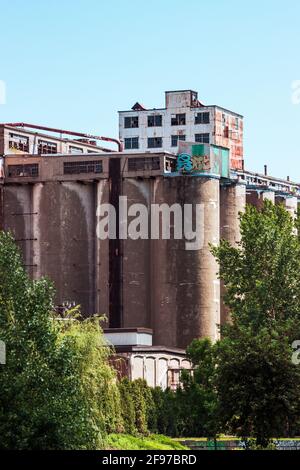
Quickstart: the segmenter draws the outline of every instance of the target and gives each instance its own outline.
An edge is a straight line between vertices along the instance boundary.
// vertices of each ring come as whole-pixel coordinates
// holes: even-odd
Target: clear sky
[[[42,0],[0,0],[1,27],[0,80],[6,82],[6,104],[0,105],[0,122],[23,121],[111,136],[118,136],[118,110],[130,109],[137,100],[147,107],[164,107],[164,90],[181,89],[193,89],[199,92],[199,98],[207,104],[217,104],[245,115],[245,156],[247,169],[263,172],[263,164],[268,164],[270,174],[284,177],[288,175],[300,182],[300,104],[292,104],[292,82],[300,79],[300,0],[253,0],[249,1],[225,0]]]

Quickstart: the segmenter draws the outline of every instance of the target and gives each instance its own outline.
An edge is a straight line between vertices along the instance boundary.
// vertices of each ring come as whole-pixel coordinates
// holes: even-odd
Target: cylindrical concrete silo
[[[279,204],[283,204],[285,208],[290,214],[293,218],[296,218],[297,214],[298,206],[298,200],[296,196],[291,196],[289,195],[285,196],[280,195],[276,196],[276,203]]]
[[[247,190],[246,195],[246,200],[247,204],[250,204],[254,206],[258,209],[261,209],[263,205],[265,200],[271,201],[274,205],[275,201],[275,192],[271,190],[267,189],[264,190],[260,189]]]
[[[218,265],[210,250],[210,244],[219,244],[220,224],[219,218],[220,202],[219,180],[215,178],[196,176],[180,176],[161,180],[159,190],[156,194],[156,202],[160,199],[169,204],[179,203],[182,208],[189,203],[193,209],[193,227],[195,231],[195,209],[198,204],[198,218],[200,222],[200,230],[197,236],[200,241],[199,249],[187,249],[186,240],[160,240],[160,249],[153,250],[154,290],[153,318],[154,338],[155,343],[185,348],[195,338],[208,337],[215,341],[218,336],[218,326],[220,322],[220,285],[218,277]]]
[[[220,238],[228,241],[232,246],[236,246],[241,237],[240,230],[240,223],[239,214],[244,212],[246,203],[246,185],[243,183],[230,183],[221,185],[220,190]],[[230,316],[228,310],[222,300],[225,292],[223,283],[221,280],[221,324],[224,324],[230,320]]]

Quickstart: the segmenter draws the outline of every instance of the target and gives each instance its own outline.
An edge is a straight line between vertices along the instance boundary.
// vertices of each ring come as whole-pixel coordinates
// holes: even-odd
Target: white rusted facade
[[[225,147],[230,149],[231,168],[241,170],[243,166],[243,119],[241,115],[215,105],[206,106],[198,100],[198,93],[189,89],[180,91],[165,91],[165,108],[157,109],[146,109],[137,102],[130,111],[119,111],[119,137],[123,144],[125,152],[136,153],[141,152],[156,152],[160,149],[172,153],[177,153],[179,140],[184,140],[190,142],[209,143]]]

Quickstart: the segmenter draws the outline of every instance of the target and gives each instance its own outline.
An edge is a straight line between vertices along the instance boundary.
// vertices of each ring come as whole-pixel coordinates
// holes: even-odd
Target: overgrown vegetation
[[[7,355],[6,364],[0,367],[0,449],[95,449],[103,447],[107,432],[121,430],[120,405],[119,393],[114,373],[108,364],[108,348],[103,347],[103,337],[97,318],[81,322],[77,319],[60,321],[56,319],[53,313],[53,288],[50,282],[45,279],[34,281],[30,280],[23,268],[20,254],[10,234],[0,232],[0,337],[6,344]]]
[[[29,279],[23,268],[20,254],[9,234],[0,232],[0,337],[7,345],[7,364],[0,367],[0,449],[98,449],[102,448],[139,449],[180,449],[175,442],[161,435],[176,437],[215,437],[220,433],[230,433],[250,440],[252,448],[270,448],[271,438],[292,437],[300,433],[300,367],[292,362],[292,342],[300,338],[300,238],[294,229],[300,230],[299,219],[295,223],[283,207],[266,202],[261,212],[250,206],[241,217],[241,241],[236,248],[223,241],[211,250],[220,264],[220,275],[226,288],[225,300],[233,321],[222,328],[222,339],[214,344],[208,339],[194,340],[187,350],[187,354],[193,365],[193,373],[183,372],[180,387],[175,391],[149,388],[143,380],[130,382],[127,378],[118,381],[108,361],[109,349],[105,344],[98,318],[81,321],[73,310],[63,319],[55,317],[53,306],[54,289],[47,279],[33,281]]]
[[[126,434],[111,434],[108,438],[107,444],[107,448],[111,449],[120,450],[186,450],[187,448],[175,440],[172,439],[165,436],[157,435],[152,434],[146,437],[140,436],[134,436]]]

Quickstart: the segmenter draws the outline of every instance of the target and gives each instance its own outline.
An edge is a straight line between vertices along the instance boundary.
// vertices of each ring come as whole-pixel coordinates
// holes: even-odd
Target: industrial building
[[[177,386],[179,369],[190,367],[184,356],[186,347],[195,337],[209,337],[215,341],[219,336],[219,325],[228,321],[228,313],[222,303],[223,288],[218,277],[218,266],[210,251],[209,244],[218,244],[222,237],[234,244],[240,240],[239,213],[244,210],[246,201],[259,207],[265,198],[282,203],[294,216],[300,194],[300,185],[289,180],[284,180],[243,170],[242,140],[238,143],[241,154],[232,156],[232,143],[217,140],[214,131],[210,131],[211,143],[191,141],[193,130],[185,130],[186,136],[172,152],[165,149],[123,149],[128,130],[121,130],[122,143],[115,139],[16,123],[0,126],[0,229],[11,230],[23,253],[24,265],[33,279],[46,275],[56,284],[56,305],[61,308],[65,303],[80,304],[84,315],[106,314],[105,335],[115,346],[117,355],[122,358],[122,371],[133,378],[144,377],[150,385]],[[155,204],[201,205],[203,242],[198,250],[186,250],[184,239],[121,238],[100,239],[97,230],[100,219],[98,208],[100,204],[110,204],[115,207],[119,217],[119,196],[126,196],[130,204],[140,204],[150,209]],[[172,115],[176,103],[188,99],[190,113],[201,112],[202,106],[194,92],[182,92],[183,97],[178,98],[178,92],[167,92],[167,105],[163,120]],[[99,146],[99,140],[112,141],[117,146],[115,151]],[[138,110],[139,123],[148,121],[148,111]],[[238,114],[239,139],[242,139],[242,118]],[[211,125],[215,126],[213,119],[215,110],[209,107]],[[43,142],[49,142],[49,147],[42,147]],[[75,152],[70,146],[82,149]],[[122,123],[125,116],[120,112]],[[118,229],[121,220],[117,217]]]
[[[160,109],[147,109],[139,103],[135,103],[130,111],[119,111],[119,136],[124,145],[125,152],[133,153],[146,152],[156,152],[161,149],[171,153],[177,153],[179,141],[184,141],[213,144],[230,149],[231,167],[237,170],[243,170],[243,116],[216,105],[204,105],[198,98],[198,93],[191,90],[182,90],[178,91],[165,91],[165,107]]]

